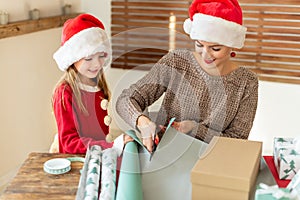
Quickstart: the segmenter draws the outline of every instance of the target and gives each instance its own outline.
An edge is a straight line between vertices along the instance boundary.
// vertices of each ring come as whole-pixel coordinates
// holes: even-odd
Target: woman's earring
[[[231,52],[230,55],[231,57],[235,57],[236,55],[236,53],[235,52]]]

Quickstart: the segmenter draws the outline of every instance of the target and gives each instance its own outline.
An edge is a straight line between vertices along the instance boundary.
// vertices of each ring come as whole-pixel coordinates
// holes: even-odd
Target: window
[[[171,49],[178,48],[188,48],[193,45],[188,36],[184,33],[182,25],[185,19],[188,18],[188,8],[191,1],[183,0],[163,0],[112,0],[112,22],[111,29],[112,37],[113,59],[112,67],[130,69],[143,69],[147,70]]]
[[[184,32],[182,25],[185,19],[188,18],[188,10],[191,0],[112,0],[112,27],[111,25],[113,55],[112,68],[139,69],[143,69],[147,70],[159,59],[171,49],[178,48],[184,48],[193,49],[193,43]],[[237,50],[237,55],[234,59],[240,66],[245,66],[258,74],[261,80],[290,83],[300,83],[300,0],[286,0],[282,1],[276,0],[239,0],[244,13],[244,24],[247,28],[247,34],[244,48]]]

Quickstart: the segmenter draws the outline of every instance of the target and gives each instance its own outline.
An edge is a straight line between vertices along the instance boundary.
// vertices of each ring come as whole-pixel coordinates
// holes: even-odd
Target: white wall
[[[254,125],[251,131],[249,139],[263,141],[263,153],[266,155],[272,155],[273,138],[278,136],[285,137],[295,137],[300,136],[300,130],[298,125],[300,125],[300,85],[279,83],[260,81],[259,90],[259,98],[258,107],[255,120]]]
[[[0,71],[0,89],[1,93],[0,104],[0,123],[1,127],[0,142],[0,155],[1,159],[0,172],[0,189],[16,172],[18,168],[30,152],[35,151],[48,151],[53,136],[56,131],[56,127],[52,113],[51,106],[51,95],[54,85],[62,74],[58,69],[52,57],[53,53],[59,47],[60,41],[61,28],[57,28],[8,38],[0,39],[0,60],[1,64]],[[9,12],[11,22],[28,19],[28,11],[32,8],[38,8],[41,12],[41,17],[57,15],[61,14],[61,6],[65,2],[61,1],[31,0],[24,1],[14,0],[0,0],[0,10],[5,10]],[[72,9],[77,12],[81,11],[81,1],[77,0],[72,0]]]
[[[59,44],[61,28],[57,28],[5,39],[0,39],[0,89],[1,93],[0,104],[0,123],[1,127],[0,146],[0,155],[1,159],[0,172],[0,187],[8,181],[15,173],[28,154],[33,151],[47,151],[52,141],[52,137],[56,130],[56,126],[51,111],[51,95],[54,84],[62,74],[58,69],[52,57],[53,52],[58,48]],[[295,85],[263,82],[261,80],[259,90],[259,105],[255,122],[249,139],[264,141],[264,154],[272,154],[272,141],[274,136],[286,136],[292,137],[298,135],[298,123],[300,108],[300,85]],[[98,1],[92,0],[71,0],[67,1],[59,0],[23,0],[21,4],[19,0],[0,0],[0,8],[9,11],[12,21],[16,21],[26,19],[29,8],[38,7],[41,11],[41,16],[46,16],[60,13],[60,5],[67,3],[71,3],[74,10],[87,12],[93,14],[98,17],[103,21],[108,32],[109,32],[110,16],[110,0],[102,0]],[[112,108],[116,98],[123,88],[125,88],[145,74],[145,71],[132,71],[108,68],[106,71],[108,81],[113,94]],[[127,125],[111,110],[114,118],[113,129],[121,128],[126,129]]]

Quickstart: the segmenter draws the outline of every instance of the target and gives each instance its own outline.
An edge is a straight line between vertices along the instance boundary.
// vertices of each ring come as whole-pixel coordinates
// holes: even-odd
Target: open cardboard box
[[[256,177],[257,177],[259,170],[262,151],[262,142],[239,139],[222,137],[215,136],[209,144],[205,152],[196,163],[191,172],[192,192],[192,199],[217,200],[248,200],[250,194],[255,188]]]

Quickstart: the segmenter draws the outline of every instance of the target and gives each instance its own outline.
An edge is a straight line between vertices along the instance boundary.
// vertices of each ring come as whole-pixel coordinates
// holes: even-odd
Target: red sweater
[[[109,132],[109,128],[104,122],[104,117],[108,114],[107,110],[103,110],[100,105],[103,98],[104,100],[104,95],[102,91],[92,92],[81,90],[82,99],[85,106],[89,114],[88,116],[81,112],[76,102],[74,97],[70,86],[66,84],[62,84],[61,86],[57,88],[54,94],[53,99],[53,104],[54,114],[56,119],[58,131],[59,145],[59,149],[60,153],[66,153],[77,154],[86,153],[87,147],[94,145],[100,145],[104,149],[112,147],[113,143],[106,142],[105,137]]]

